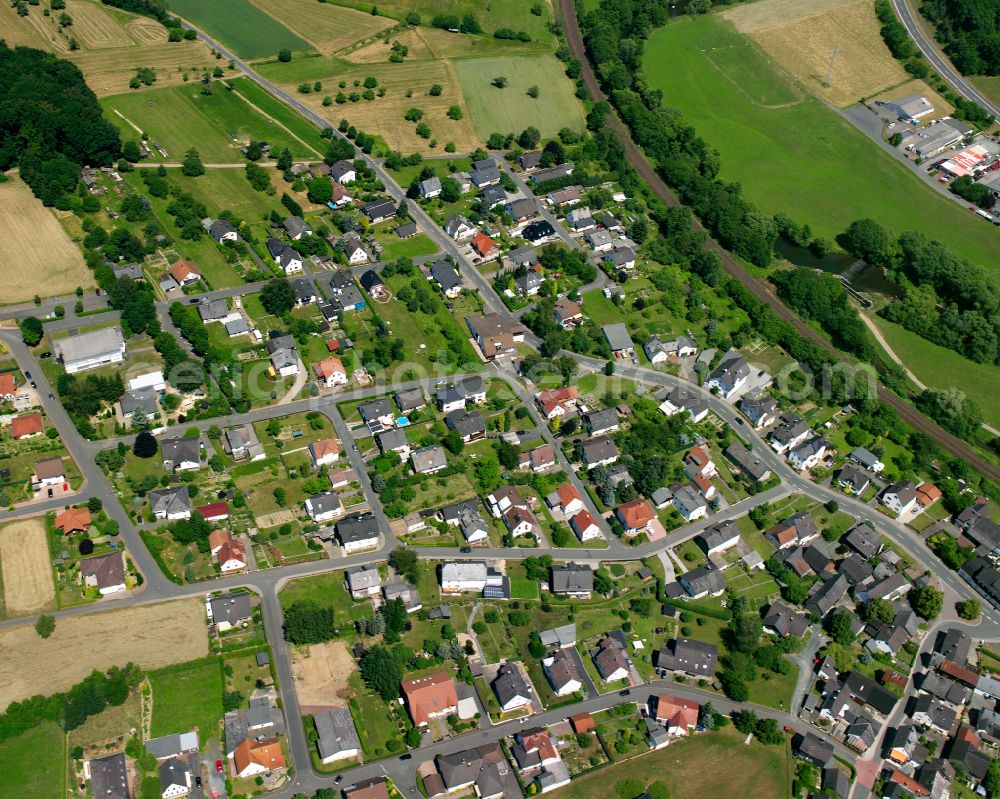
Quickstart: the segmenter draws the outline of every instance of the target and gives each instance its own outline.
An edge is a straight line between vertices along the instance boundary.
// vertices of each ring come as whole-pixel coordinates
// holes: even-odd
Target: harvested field
[[[100,97],[132,91],[128,85],[138,66],[150,67],[156,72],[156,81],[152,88],[160,88],[181,83],[186,73],[191,81],[197,80],[203,70],[213,69],[218,63],[206,45],[197,41],[185,41],[171,44],[154,43],[111,49],[68,53],[67,57],[83,71],[89,86]]]
[[[840,2],[792,3],[787,0],[763,0],[763,2],[737,8],[723,15],[754,40],[770,57],[814,94],[842,108],[906,80],[907,76],[884,44],[879,33],[880,25],[869,0],[847,4]]]
[[[5,655],[0,661],[0,710],[6,709],[10,702],[23,699],[39,693],[46,694],[67,689],[95,669],[104,669],[131,661],[146,669],[152,669],[205,656],[209,650],[203,599],[198,598],[187,599],[89,614],[59,620],[50,639],[41,639],[30,624],[0,631],[0,649]]]
[[[67,11],[73,19],[72,34],[81,46],[88,49],[104,49],[129,46],[133,44],[124,27],[102,8],[89,0],[66,0]]]
[[[387,63],[392,44],[397,41],[409,48],[407,61],[416,61],[433,60],[435,56],[422,37],[420,29],[409,29],[390,35],[390,44],[385,44],[383,38],[379,38],[368,44],[341,54],[342,58],[354,63]]]
[[[329,3],[318,3],[314,0],[250,0],[255,5],[314,46],[319,52],[328,55],[396,24],[393,20]]]
[[[0,561],[6,615],[10,616],[32,614],[54,607],[55,594],[51,559],[48,546],[45,524],[43,518],[30,518],[0,528]]]
[[[741,33],[752,33],[791,21],[824,13],[856,2],[856,0],[760,0],[759,2],[738,6],[724,12],[720,15],[732,22]]]
[[[138,44],[155,44],[166,43],[168,40],[168,35],[166,29],[155,21],[144,18],[140,18],[129,23],[126,27],[128,33]]]
[[[4,287],[1,302],[12,304],[29,300],[37,294],[51,296],[72,292],[78,286],[89,287],[93,285],[92,273],[85,265],[81,252],[60,225],[49,209],[45,208],[18,176],[10,172],[7,182],[0,183],[0,281]]]
[[[296,654],[293,659],[293,672],[298,700],[302,707],[319,708],[323,707],[346,706],[351,691],[348,687],[349,677],[357,668],[345,641],[335,641],[327,643],[309,646],[305,655]]]
[[[283,78],[283,72],[296,73],[295,63],[269,65],[263,72],[277,82],[289,81],[283,87],[316,112],[334,124],[345,117],[360,130],[381,135],[391,149],[405,152],[440,153],[445,143],[453,141],[459,152],[470,151],[480,145],[474,129],[472,116],[465,103],[454,65],[447,61],[428,61],[398,64],[379,64],[349,65],[335,60],[315,59],[316,64],[310,64],[310,71],[327,69],[326,74],[312,73],[325,84],[323,92],[300,95],[296,93],[297,84],[306,78]],[[339,80],[345,80],[350,88],[355,79],[362,81],[372,75],[386,91],[386,96],[367,101],[322,107],[323,95],[337,95]],[[436,150],[429,147],[430,141],[416,136],[414,123],[404,121],[404,115],[411,106],[424,110],[423,121],[431,128],[432,136],[439,142]],[[463,110],[463,118],[457,121],[447,118],[447,109],[456,104]],[[435,97],[429,96],[428,91],[434,83],[443,86],[442,95]],[[406,98],[407,90],[412,90],[412,97]]]

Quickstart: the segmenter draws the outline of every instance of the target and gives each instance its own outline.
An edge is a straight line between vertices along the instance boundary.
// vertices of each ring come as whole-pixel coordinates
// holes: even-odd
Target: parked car
[[[215,765],[217,772],[221,774],[224,772],[223,761],[221,759],[216,760]]]

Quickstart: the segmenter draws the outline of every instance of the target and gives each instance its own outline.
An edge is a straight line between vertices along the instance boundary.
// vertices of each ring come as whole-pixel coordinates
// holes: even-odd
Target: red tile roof
[[[60,531],[67,534],[76,531],[85,531],[89,528],[91,521],[90,511],[86,508],[69,508],[55,517],[54,524]]]
[[[496,249],[496,244],[491,238],[482,232],[478,232],[471,241],[471,245],[481,257],[484,257]]]
[[[574,516],[571,521],[572,524],[575,529],[582,533],[591,526],[597,524],[596,520],[592,514],[587,509],[583,509]]]
[[[237,773],[241,773],[252,764],[256,764],[266,769],[271,770],[285,767],[285,761],[278,738],[255,740],[247,738],[236,747],[234,754],[234,760]]]
[[[346,375],[346,371],[341,360],[334,357],[328,357],[322,361],[313,365],[313,369],[317,376],[326,380],[332,375],[337,373]]]
[[[577,714],[571,715],[568,718],[575,732],[586,732],[596,729],[596,725],[590,713],[586,712],[582,712]]]
[[[941,498],[942,494],[940,490],[936,485],[929,483],[922,483],[916,490],[916,498],[919,503],[925,507],[929,506],[934,502]]]
[[[655,516],[653,509],[644,499],[638,498],[637,499],[624,503],[618,507],[617,513],[626,529],[637,529],[645,527]]]
[[[13,396],[16,392],[16,383],[13,373],[6,373],[0,374],[0,396]]]
[[[667,727],[675,727],[688,728],[697,726],[700,706],[698,702],[671,695],[657,695],[656,700],[656,717],[667,722]]]
[[[208,520],[228,517],[228,503],[224,501],[219,501],[201,506],[196,509],[204,518]]]
[[[43,418],[41,413],[37,412],[24,416],[16,417],[11,421],[11,433],[14,439],[34,434],[41,433],[43,429]]]
[[[197,270],[194,263],[185,259],[180,259],[171,266],[170,274],[179,284],[191,276],[194,276],[200,279],[201,275]]]
[[[574,486],[567,482],[559,486],[556,490],[557,495],[563,508],[565,508],[575,500],[582,501],[582,497]]]
[[[454,680],[446,672],[442,671],[421,678],[403,681],[401,687],[415,725],[426,723],[435,717],[445,713],[451,708],[457,707],[458,701]]]

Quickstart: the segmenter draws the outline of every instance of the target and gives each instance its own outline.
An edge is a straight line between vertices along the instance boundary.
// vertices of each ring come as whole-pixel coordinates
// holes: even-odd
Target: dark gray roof
[[[486,429],[485,422],[481,414],[477,412],[468,412],[464,410],[456,410],[446,414],[445,421],[448,428],[456,430],[463,438],[467,438],[482,434],[485,434]]]
[[[772,470],[753,452],[747,449],[741,441],[735,440],[726,447],[724,454],[751,477],[757,481],[766,480]]]
[[[361,404],[358,408],[359,413],[365,421],[370,421],[385,416],[389,416],[393,415],[393,410],[392,405],[389,399],[383,397]]]
[[[583,415],[583,421],[589,431],[599,433],[618,426],[619,422],[619,417],[617,412],[613,407],[589,412]]]
[[[501,666],[492,684],[493,689],[502,705],[518,697],[523,697],[530,700],[533,696],[533,688],[524,676],[521,669],[514,663],[508,662]]]
[[[218,623],[224,621],[234,625],[245,619],[249,619],[252,613],[251,595],[247,593],[227,593],[210,599],[210,605],[214,622]]]
[[[92,792],[95,799],[131,799],[126,761],[124,752],[91,760],[90,767],[92,786]]]
[[[852,528],[843,539],[846,544],[857,551],[863,558],[870,558],[875,556],[881,550],[881,540],[875,529],[866,523],[861,523]]]
[[[400,391],[395,394],[395,402],[400,411],[405,413],[423,406],[426,402],[423,390],[419,388],[416,388],[404,391]]]
[[[584,461],[588,463],[594,463],[609,458],[618,456],[620,453],[613,439],[606,437],[601,437],[585,442],[581,445]]]
[[[343,544],[374,539],[378,537],[380,533],[377,520],[370,514],[347,517],[336,524],[337,534]]]
[[[321,758],[326,758],[341,752],[361,749],[361,743],[349,709],[345,707],[336,707],[314,716],[314,722],[318,736],[317,747]]]
[[[376,441],[380,450],[384,452],[392,450],[402,449],[408,445],[408,441],[404,430],[400,428],[391,428],[376,435]]]
[[[657,666],[668,670],[681,671],[694,675],[710,678],[715,676],[718,658],[718,650],[713,644],[688,638],[679,638],[670,641],[667,645],[657,653]]]
[[[602,331],[610,347],[614,351],[621,351],[634,348],[634,344],[627,330],[626,326],[622,323],[615,323],[602,326]]]
[[[170,514],[185,510],[191,511],[191,503],[187,484],[174,487],[159,489],[155,489],[148,492],[147,497],[154,513],[160,512]]]
[[[830,609],[846,595],[848,588],[848,583],[842,574],[830,578],[820,586],[819,590],[809,597],[805,605],[807,609],[821,617],[825,616]]]
[[[165,792],[172,786],[188,786],[188,781],[190,778],[190,773],[186,763],[176,758],[172,758],[161,763],[158,769],[158,774],[161,787],[161,791]]]
[[[725,589],[725,580],[720,571],[709,565],[701,566],[687,572],[680,577],[680,582],[692,596],[698,595],[705,592],[716,594]]]
[[[797,746],[797,753],[801,756],[805,757],[820,765],[824,766],[832,759],[834,751],[833,744],[819,737],[812,733],[808,733],[800,739]]]
[[[463,284],[460,276],[453,266],[447,261],[441,260],[433,263],[430,268],[431,275],[440,286],[443,292],[447,292],[455,288],[460,288]]]
[[[593,590],[593,570],[588,566],[583,564],[570,563],[561,565],[552,565],[551,570],[551,589],[553,593],[581,592]]]
[[[411,452],[411,461],[417,473],[421,473],[447,466],[447,459],[443,447],[436,445],[432,445]]]

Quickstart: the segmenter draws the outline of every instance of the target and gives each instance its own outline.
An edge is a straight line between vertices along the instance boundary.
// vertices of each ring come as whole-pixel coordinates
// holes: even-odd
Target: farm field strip
[[[50,609],[54,606],[55,592],[51,559],[44,520],[40,518],[30,518],[0,527],[0,565],[2,569],[4,604],[7,615],[23,615]]]
[[[275,55],[284,48],[299,52],[310,50],[308,43],[293,33],[274,18],[246,0],[213,0],[209,3],[199,0],[171,0],[172,11],[232,48],[239,56],[252,59]]]
[[[314,0],[249,0],[252,4],[311,44],[321,53],[330,54],[354,43],[368,38],[381,31],[396,24],[393,20],[332,3],[318,3]]]

